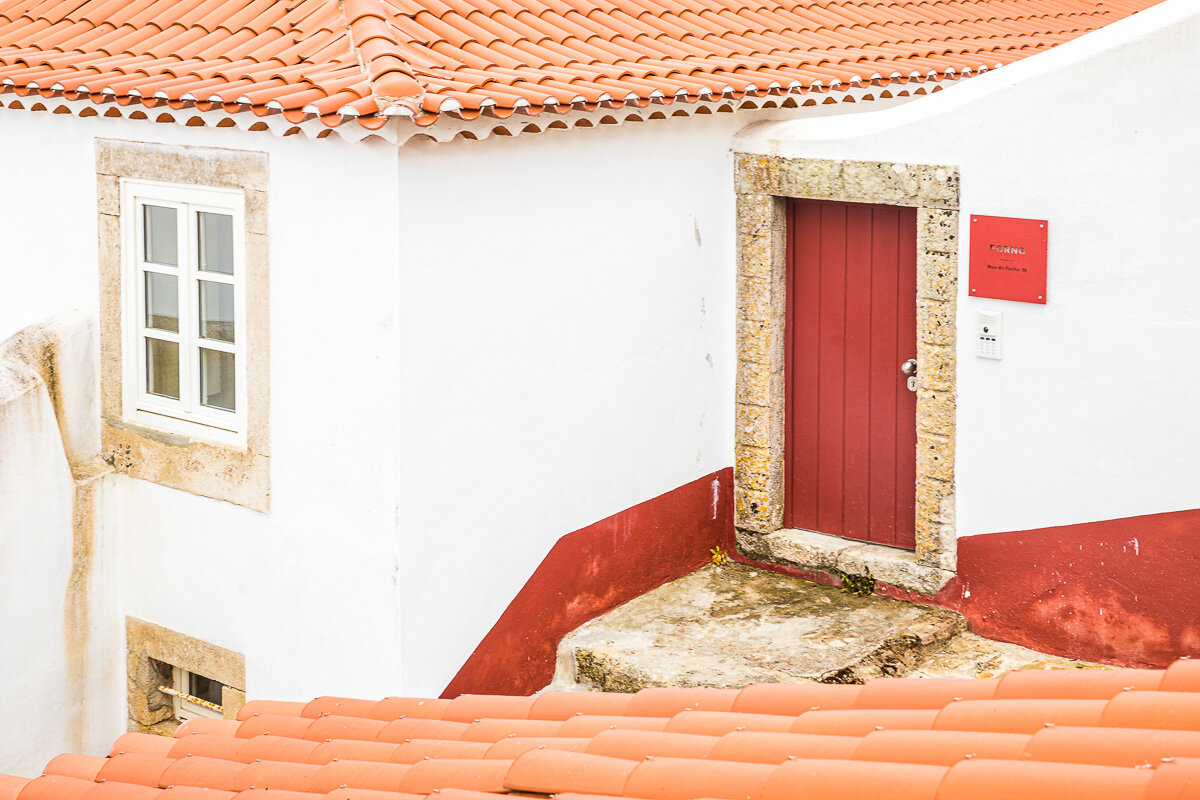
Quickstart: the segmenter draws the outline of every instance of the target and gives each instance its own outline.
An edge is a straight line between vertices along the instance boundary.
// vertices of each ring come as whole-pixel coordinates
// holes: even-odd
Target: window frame
[[[173,702],[174,718],[181,722],[195,718],[224,719],[223,706],[221,712],[198,704],[177,694],[172,697]],[[172,666],[172,688],[178,693],[189,696],[190,684],[189,678],[193,675],[205,677],[181,667]],[[224,692],[225,685],[217,681],[213,681],[221,685]]]
[[[126,356],[122,365],[123,408],[125,420],[147,427],[243,448],[247,446],[247,334],[246,309],[245,196],[242,190],[141,179],[120,178],[123,295],[122,334]],[[197,215],[200,211],[233,216],[233,275],[200,270]],[[201,280],[234,286],[234,343],[200,337],[199,284]],[[200,403],[200,354],[200,348],[234,354],[234,411],[226,411]],[[178,266],[149,263],[144,257],[144,219],[142,210],[146,205],[177,208]],[[178,342],[180,400],[148,392],[148,360],[145,343],[149,338]],[[146,323],[146,277],[150,272],[176,277],[179,329],[176,333],[152,329]]]

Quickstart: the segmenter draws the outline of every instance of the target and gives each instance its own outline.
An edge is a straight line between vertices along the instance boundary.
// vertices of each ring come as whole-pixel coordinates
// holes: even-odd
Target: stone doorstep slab
[[[754,560],[777,563],[809,571],[833,572],[837,570],[854,575],[868,574],[877,580],[890,585],[930,595],[936,594],[953,576],[953,572],[917,562],[913,552],[799,529],[781,529],[769,534],[737,531],[738,550]]]
[[[635,691],[646,686],[740,687],[749,683],[813,681],[857,684],[878,676],[904,675],[966,628],[965,619],[955,612],[875,596],[861,597],[785,575],[736,564],[723,567],[709,566],[654,590],[576,629],[559,644],[555,687],[578,685],[609,691]]]

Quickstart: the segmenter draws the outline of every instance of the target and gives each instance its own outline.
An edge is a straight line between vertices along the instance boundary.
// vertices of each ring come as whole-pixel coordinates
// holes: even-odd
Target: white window
[[[246,429],[245,331],[244,198],[241,191],[126,179],[121,181],[125,303],[124,407],[126,419],[140,424],[205,439],[244,446]]]
[[[224,684],[178,667],[173,667],[173,686],[159,688],[174,698],[175,717],[182,722],[195,717],[222,718],[224,710],[222,705]]]

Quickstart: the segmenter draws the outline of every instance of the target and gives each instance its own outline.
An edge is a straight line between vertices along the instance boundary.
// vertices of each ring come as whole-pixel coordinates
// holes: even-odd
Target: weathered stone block
[[[770,480],[771,474],[776,468],[768,448],[764,446],[755,447],[743,446],[738,448],[735,458],[735,482],[745,490],[765,493],[770,491]]]
[[[918,251],[917,258],[917,290],[918,298],[944,302],[954,301],[957,296],[957,277],[958,257],[936,252]]]
[[[918,389],[930,389],[953,393],[956,380],[956,353],[953,347],[919,343],[918,348],[918,356],[920,364],[918,376]]]
[[[778,195],[777,186],[778,159],[774,156],[739,153],[735,155],[734,176],[735,191],[740,194],[757,194]]]
[[[918,300],[917,307],[917,322],[920,342],[924,343],[949,347],[954,345],[956,338],[955,304],[928,300]]]
[[[739,233],[751,236],[765,236],[777,229],[782,222],[781,216],[778,212],[778,202],[774,196],[763,194],[738,194],[737,199],[736,215]]]
[[[769,320],[753,319],[739,319],[737,323],[737,353],[740,360],[751,361],[756,363],[773,364],[775,351],[783,349],[782,337],[776,335],[775,327]]]
[[[268,233],[267,192],[258,190],[248,190],[244,192],[245,202],[245,219],[246,231],[249,233],[266,235]]]
[[[759,235],[739,233],[737,242],[738,252],[738,275],[765,280],[769,280],[776,268],[776,260],[784,258],[777,253],[775,236],[771,231]]]
[[[957,167],[930,165],[924,165],[920,171],[918,198],[922,206],[947,209],[955,209],[959,208],[960,186],[960,175]]]
[[[781,188],[785,196],[821,199],[840,199],[844,194],[844,162],[838,160],[816,159],[798,159],[790,162],[787,166],[780,169]]]
[[[772,448],[775,438],[782,436],[782,430],[776,431],[772,428],[783,426],[777,424],[775,410],[762,406],[738,404],[736,414],[736,432],[738,448],[761,448],[765,450]]]
[[[948,437],[953,436],[955,430],[956,408],[955,399],[952,393],[919,388],[916,418],[918,429]]]
[[[846,161],[842,167],[842,177],[843,199],[856,202],[911,206],[918,205],[917,197],[919,186],[919,168],[908,165],[863,161]]]
[[[776,498],[769,490],[743,488],[735,484],[734,498],[735,502],[735,523],[737,527],[751,531],[770,532],[777,530],[780,526],[782,517],[781,498]]]
[[[101,215],[120,215],[120,198],[119,179],[112,175],[97,175],[98,209]]]
[[[959,212],[954,210],[923,207],[918,210],[918,252],[922,251],[946,254],[956,254],[958,249]]]
[[[954,443],[952,438],[927,432],[919,429],[918,434],[917,457],[917,476],[932,478],[950,483],[953,479]]]
[[[268,158],[266,153],[215,148],[205,148],[100,139],[96,143],[96,171],[102,175],[149,179],[210,186],[242,188],[266,191],[268,187]]]

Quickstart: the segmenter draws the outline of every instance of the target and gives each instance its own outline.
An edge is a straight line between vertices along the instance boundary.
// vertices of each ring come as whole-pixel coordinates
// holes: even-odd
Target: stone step
[[[796,578],[738,564],[709,566],[650,592],[578,628],[561,641],[554,687],[629,692],[651,686],[715,687],[732,688],[755,682],[801,682],[859,683],[880,676],[977,677],[1018,668],[1058,668],[1084,665],[966,634],[966,619],[953,611],[876,596],[859,596]]]

